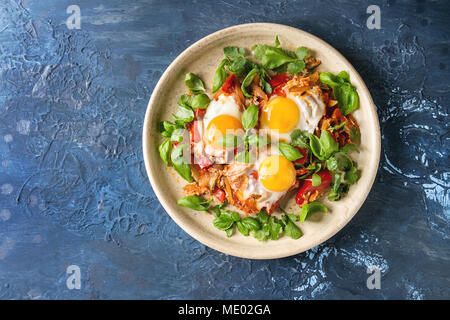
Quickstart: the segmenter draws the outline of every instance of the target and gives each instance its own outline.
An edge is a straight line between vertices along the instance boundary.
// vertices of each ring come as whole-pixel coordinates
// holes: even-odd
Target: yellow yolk
[[[300,115],[299,109],[296,103],[290,99],[283,97],[279,96],[274,98],[270,100],[264,108],[261,115],[261,125],[272,130],[277,130],[281,133],[286,133],[290,132],[295,129],[299,121]]]
[[[259,176],[261,182],[265,188],[271,191],[286,191],[295,183],[296,179],[296,173],[295,168],[292,162],[280,155],[272,155],[263,160],[259,167]]]
[[[224,147],[217,143],[217,139],[222,136],[228,134],[238,134],[237,130],[242,129],[243,131],[243,127],[240,120],[233,116],[229,115],[219,115],[211,120],[208,125],[206,131],[207,140],[213,147],[218,149]]]

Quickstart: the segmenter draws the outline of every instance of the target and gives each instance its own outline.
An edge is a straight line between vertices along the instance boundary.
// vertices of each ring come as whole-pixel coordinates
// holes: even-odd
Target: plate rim
[[[325,41],[314,35],[306,31],[293,27],[281,24],[258,22],[235,25],[214,32],[193,43],[175,58],[166,69],[158,81],[153,90],[146,109],[142,132],[142,149],[146,172],[154,192],[165,211],[178,226],[196,240],[208,247],[225,254],[241,258],[258,260],[277,259],[292,256],[306,251],[317,246],[331,238],[345,227],[354,217],[366,200],[373,186],[378,170],[381,153],[381,136],[379,118],[370,92],[362,78],[350,62],[336,49]],[[366,92],[368,97],[369,103],[368,109],[375,121],[375,146],[376,167],[369,171],[370,177],[370,187],[361,193],[361,197],[359,203],[355,208],[354,213],[350,215],[339,225],[330,232],[319,237],[315,241],[311,241],[311,245],[305,249],[293,250],[287,253],[282,254],[278,254],[271,252],[263,255],[241,254],[227,249],[226,246],[219,246],[216,242],[211,241],[200,233],[195,231],[195,228],[183,224],[176,214],[172,213],[158,185],[153,172],[153,167],[149,158],[150,151],[149,144],[151,121],[150,116],[152,107],[155,103],[157,94],[161,89],[162,84],[168,79],[175,66],[187,56],[190,52],[200,45],[209,43],[210,41],[224,33],[228,34],[241,29],[250,27],[265,27],[282,28],[289,31],[303,34],[314,39],[339,56],[347,67],[357,76],[357,81],[361,86],[361,90]]]

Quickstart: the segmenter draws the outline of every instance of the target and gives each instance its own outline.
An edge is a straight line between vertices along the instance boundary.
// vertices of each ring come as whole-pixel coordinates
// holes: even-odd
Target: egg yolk
[[[262,111],[261,118],[261,125],[272,130],[277,130],[281,133],[287,133],[293,131],[296,127],[299,121],[300,115],[299,109],[296,103],[290,99],[283,97],[279,96],[274,98],[269,101]]]
[[[211,120],[208,125],[206,131],[207,141],[216,148],[223,148],[223,146],[217,143],[218,138],[224,135],[229,134],[239,134],[239,129],[242,129],[243,133],[243,127],[240,120],[233,116],[229,115],[219,115]]]
[[[295,183],[296,179],[296,173],[295,168],[292,162],[280,155],[273,155],[268,157],[262,161],[259,167],[259,177],[261,182],[265,188],[271,191],[286,191]]]

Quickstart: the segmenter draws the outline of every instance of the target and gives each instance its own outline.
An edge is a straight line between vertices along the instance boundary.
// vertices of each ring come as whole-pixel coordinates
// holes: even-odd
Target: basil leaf
[[[359,130],[355,127],[352,127],[350,130],[350,140],[356,144],[359,144],[360,142],[360,134]]]
[[[245,226],[244,225],[241,221],[237,221],[239,222],[236,222],[237,228],[239,232],[245,236],[248,236],[249,234],[249,229]]]
[[[286,235],[287,236],[292,238],[293,239],[299,239],[303,234],[297,225],[290,220],[291,219],[286,219],[286,225],[284,231]]]
[[[162,121],[160,124],[160,131],[161,135],[167,138],[170,138],[173,132],[177,127],[178,126],[174,124],[169,121]]]
[[[348,153],[350,151],[354,151],[358,153],[359,153],[359,151],[355,145],[351,143],[349,143],[345,145],[340,149],[340,152]]]
[[[262,210],[256,215],[259,222],[264,225],[265,224],[269,221],[269,217],[270,218],[268,214],[265,210]]]
[[[186,129],[182,128],[177,128],[179,129],[175,129],[172,134],[170,139],[174,142],[182,142],[183,140],[184,134],[186,133]]]
[[[206,109],[208,106],[210,102],[210,98],[205,94],[197,94],[199,95],[195,95],[191,96],[191,107],[194,109]]]
[[[257,68],[253,68],[247,75],[244,79],[241,85],[241,89],[245,97],[251,98],[252,96],[251,94],[247,92],[247,89],[251,84],[253,80],[253,79],[258,72],[258,70]]]
[[[350,80],[349,74],[345,71],[341,71],[338,75],[333,75],[332,73],[328,72],[321,73],[319,77],[322,82],[328,85],[332,88],[335,99],[337,100],[339,105],[340,111],[343,115],[349,114],[355,110],[359,107],[359,96],[355,88],[351,85]]]
[[[305,64],[303,60],[298,60],[288,63],[287,67],[287,71],[291,74],[299,73],[300,72],[304,69],[305,69]]]
[[[289,220],[291,220],[293,222],[299,221],[299,216],[294,214],[286,213],[287,217],[288,215]]]
[[[173,149],[171,155],[171,160],[173,167],[180,175],[183,178],[189,182],[193,182],[193,178],[192,178],[190,166],[184,156],[183,157],[184,149],[188,147],[186,144],[180,144]]]
[[[228,134],[221,136],[217,139],[217,143],[222,146],[228,148],[235,148],[243,144],[244,142],[242,138],[236,135],[231,134]]]
[[[307,57],[308,57],[308,50],[307,48],[302,46],[303,47],[298,47],[295,51],[296,54],[298,59],[302,60]]]
[[[224,231],[228,229],[232,226],[234,222],[232,218],[228,215],[223,213],[221,215],[215,218],[214,217],[213,224],[217,229],[222,230]]]
[[[254,160],[250,153],[249,154],[248,150],[245,150],[240,152],[235,156],[235,160],[238,162],[243,163],[254,163]]]
[[[265,241],[270,235],[270,227],[269,225],[265,225],[262,229],[258,230],[251,230],[250,233],[253,237],[260,241]]]
[[[272,86],[267,82],[263,76],[261,76],[260,79],[260,85],[267,94],[271,94],[272,92]]]
[[[248,144],[251,146],[258,147],[262,147],[267,145],[271,143],[271,140],[269,136],[261,136],[257,134],[253,134],[253,135],[248,136]]]
[[[169,139],[166,139],[165,141],[161,143],[161,144],[158,148],[159,153],[161,158],[166,165],[167,166],[169,166],[169,160],[171,144]]]
[[[224,66],[228,63],[228,59],[223,59],[216,71],[214,77],[212,89],[213,94],[214,93],[220,89],[226,80],[227,76],[227,74]]]
[[[232,225],[229,229],[225,230],[226,234],[227,237],[231,237],[233,235],[234,231],[234,225]]]
[[[323,160],[321,146],[319,138],[313,134],[311,134],[309,135],[310,139],[310,148],[312,152],[318,159]]]
[[[294,146],[298,146],[302,148],[310,149],[310,145],[308,139],[309,139],[309,135],[308,131],[299,129],[295,129],[290,135],[291,139],[291,144]]]
[[[231,214],[232,219],[236,222],[240,221],[241,219],[240,214],[237,212],[233,211]]]
[[[224,48],[224,54],[228,57],[232,59],[238,58],[240,57],[244,57],[245,53],[245,49],[234,46],[229,46]]]
[[[290,161],[294,161],[298,159],[303,158],[303,154],[296,148],[287,143],[281,142],[279,142],[278,147],[278,148],[280,152],[286,159]]]
[[[333,171],[339,170],[346,171],[350,169],[352,165],[352,162],[350,158],[344,153],[340,152],[338,152],[328,159],[327,159],[326,163],[328,170]]]
[[[256,231],[260,229],[261,229],[261,225],[257,219],[251,217],[247,217],[241,220],[241,221],[244,226],[250,230]]]
[[[324,159],[328,159],[333,153],[338,151],[339,149],[339,145],[331,136],[325,129],[323,132],[322,130],[321,136],[319,140],[321,148],[321,154],[323,158]]]
[[[332,133],[335,131],[345,127],[345,124],[347,123],[343,122],[341,124],[331,127],[330,126],[327,130]]]
[[[189,196],[187,196],[182,198],[178,200],[177,204],[181,206],[190,208],[194,210],[201,211],[207,211],[209,208],[210,201],[206,200],[202,197],[193,195]]]
[[[188,106],[183,105],[179,105],[177,112],[174,114],[172,114],[172,117],[177,124],[182,125],[185,123],[191,122],[194,118],[194,113],[192,109]]]
[[[316,187],[321,185],[322,181],[321,177],[317,174],[315,172],[312,176],[311,183],[312,181],[312,186]]]
[[[352,166],[344,175],[345,182],[351,185],[355,183],[356,183],[360,176],[360,173],[358,169],[353,165]]]
[[[306,204],[302,207],[299,218],[300,218],[300,222],[303,222],[309,217],[316,213],[321,212],[328,212],[328,208],[321,203],[319,202],[313,202]]]
[[[334,177],[333,187],[330,191],[328,195],[328,200],[332,201],[336,201],[340,199],[344,194],[348,192],[349,187],[347,184],[341,183],[341,174],[336,174]]]
[[[190,92],[196,94],[196,93],[200,93],[205,91],[205,87],[203,81],[196,75],[190,72],[186,74],[185,79],[185,83],[188,88],[189,88]]]
[[[258,122],[259,109],[256,105],[252,104],[245,110],[242,116],[242,124],[244,128],[246,131],[251,129],[255,127]]]
[[[269,229],[270,239],[272,240],[276,240],[280,237],[283,230],[283,227],[279,221],[275,218],[269,223]]]

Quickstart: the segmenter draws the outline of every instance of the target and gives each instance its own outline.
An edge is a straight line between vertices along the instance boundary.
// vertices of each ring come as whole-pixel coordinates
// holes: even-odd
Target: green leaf
[[[184,134],[186,133],[186,129],[182,128],[179,128],[174,130],[171,136],[171,141],[176,142],[182,142],[183,140]]]
[[[178,128],[178,126],[169,121],[162,121],[160,124],[160,131],[161,135],[167,138],[170,138],[174,130]]]
[[[256,231],[260,229],[261,229],[261,225],[257,219],[251,217],[247,217],[241,220],[241,221],[244,226],[250,230]]]
[[[228,62],[228,59],[223,59],[218,68],[216,69],[213,82],[212,91],[214,93],[220,89],[225,81],[226,81],[227,75],[225,68],[225,66]]]
[[[350,139],[353,143],[358,144],[360,143],[360,139],[361,139],[359,130],[355,127],[352,127],[350,130]]]
[[[257,134],[253,134],[249,136],[248,137],[248,143],[250,146],[257,147],[262,147],[267,145],[271,143],[271,140],[269,136],[261,136]]]
[[[287,70],[290,74],[293,74],[301,72],[306,67],[304,61],[302,60],[298,60],[288,63]]]
[[[303,158],[303,154],[296,148],[287,143],[281,142],[279,142],[278,147],[278,148],[280,152],[286,159],[290,161],[294,161],[298,159]]]
[[[305,148],[309,150],[310,148],[309,139],[309,135],[308,131],[299,129],[295,129],[290,135],[291,139],[291,144],[294,146],[298,146],[301,148]]]
[[[226,234],[227,237],[231,237],[233,235],[234,231],[234,225],[232,225],[229,229],[225,230]]]
[[[205,87],[203,81],[196,75],[190,72],[186,74],[185,79],[185,83],[188,88],[189,88],[190,92],[196,94],[196,93],[200,93],[205,91]]]
[[[359,96],[355,88],[351,85],[350,80],[349,74],[345,71],[341,71],[338,75],[334,75],[329,72],[324,72],[319,75],[321,82],[331,86],[335,98],[338,102],[340,111],[343,115],[348,115],[359,107]]]
[[[239,232],[245,236],[248,236],[249,234],[249,229],[245,226],[244,225],[241,221],[237,221],[239,222],[236,222],[237,228]]]
[[[307,57],[308,57],[308,50],[307,48],[302,46],[303,47],[298,47],[295,51],[296,54],[298,59],[302,60]]]
[[[355,151],[355,152],[359,153],[359,151],[355,145],[351,143],[349,143],[345,145],[340,149],[340,152],[347,153],[351,151]]]
[[[272,86],[265,80],[264,76],[261,76],[260,79],[260,85],[267,94],[271,94],[272,92]]]
[[[344,122],[341,123],[341,124],[333,126],[328,128],[327,130],[332,133],[337,130],[342,129],[344,128],[346,123]]]
[[[347,184],[341,183],[341,174],[339,173],[340,174],[335,174],[334,177],[333,188],[329,191],[328,198],[331,201],[336,201],[340,199],[348,191],[349,187]]]
[[[232,73],[237,75],[240,76],[247,72],[251,67],[250,63],[249,62],[246,58],[242,57],[237,57],[237,58],[232,61],[232,62],[228,64],[228,70]]]
[[[316,213],[321,212],[328,212],[328,208],[321,203],[319,202],[312,202],[307,204],[303,205],[302,209],[300,213],[300,222],[303,222],[309,217]]]
[[[322,181],[321,177],[317,174],[315,172],[312,176],[312,186],[316,187],[320,185],[321,185]]]
[[[294,214],[286,213],[286,214],[291,221],[294,222],[299,221],[299,216]]]
[[[289,219],[286,219],[286,225],[284,231],[286,235],[287,236],[292,238],[293,239],[299,239],[303,234],[297,225]]]
[[[240,152],[235,156],[235,160],[238,162],[243,163],[254,163],[254,160],[250,153],[249,154],[248,150],[245,150]]]
[[[172,116],[175,122],[182,125],[182,124],[191,122],[194,118],[194,113],[192,109],[188,106],[183,105],[179,105],[177,112],[174,114],[172,114]]]
[[[221,136],[217,139],[217,143],[222,146],[228,148],[235,148],[243,144],[244,143],[243,139],[239,136],[231,134],[228,134]]]
[[[280,42],[278,36],[278,34],[275,39],[275,47],[279,47],[280,46]]]
[[[266,211],[264,210],[262,210],[256,215],[259,222],[263,225],[267,223],[270,217]]]
[[[309,135],[310,139],[310,148],[312,152],[318,159],[323,160],[324,160],[322,153],[320,141],[318,137],[313,134],[311,134]]]
[[[207,211],[209,208],[210,201],[206,200],[202,197],[193,195],[189,196],[187,196],[180,199],[179,199],[177,203],[181,206],[190,208],[194,210],[201,211]]]
[[[246,131],[251,129],[255,127],[258,122],[259,109],[257,105],[252,104],[245,110],[242,116],[242,122],[243,126]]]
[[[360,172],[359,171],[354,164],[352,166],[344,175],[345,182],[351,185],[355,183],[356,183],[360,176]]]
[[[169,160],[170,154],[171,144],[169,139],[166,139],[158,148],[160,156],[163,161],[166,165],[167,167],[169,164]]]
[[[215,218],[214,217],[213,224],[217,229],[222,230],[224,231],[228,229],[233,225],[234,221],[230,215],[222,213],[221,215]]]
[[[328,159],[327,159],[326,163],[328,170],[333,171],[339,170],[346,171],[350,169],[352,165],[352,161],[346,154],[341,152],[336,152],[333,156]]]
[[[191,98],[191,107],[194,109],[206,109],[208,106],[210,102],[210,98],[205,94],[200,94],[196,95],[192,95]]]
[[[189,182],[193,182],[193,178],[192,178],[190,166],[186,160],[183,155],[184,151],[184,149],[189,147],[185,144],[181,144],[173,148],[171,155],[171,160],[173,167],[178,173],[182,177],[187,181]]]
[[[253,237],[260,241],[265,241],[270,235],[270,225],[265,225],[262,229],[258,230],[251,230],[250,233]]]
[[[241,220],[240,214],[237,212],[233,211],[231,214],[232,218],[235,222],[237,222]]]
[[[274,217],[269,224],[269,229],[270,239],[273,240],[277,240],[281,235],[283,231],[283,227],[281,223]]]
[[[321,136],[319,140],[321,149],[321,155],[323,159],[323,160],[328,159],[331,155],[339,150],[339,145],[325,129],[323,132],[322,130]]]
[[[241,85],[241,89],[245,97],[251,98],[252,96],[251,94],[247,92],[247,89],[251,84],[253,80],[253,79],[258,72],[258,70],[257,68],[253,68],[247,75],[244,79]]]
[[[244,57],[245,53],[245,49],[234,46],[229,46],[224,48],[224,54],[228,57],[232,59],[238,58],[240,57]]]

